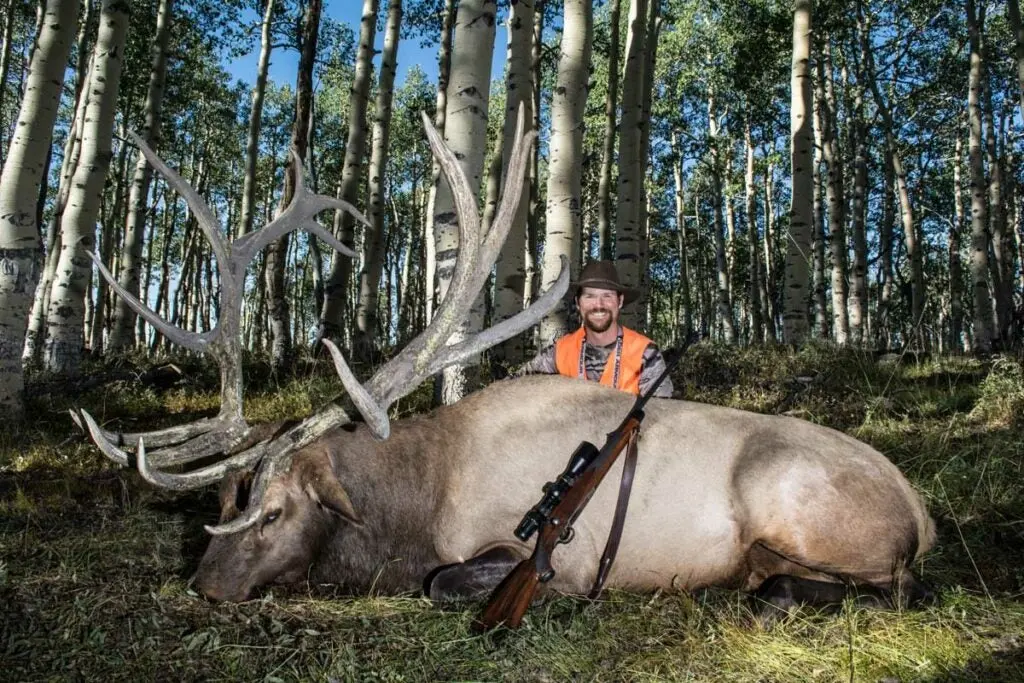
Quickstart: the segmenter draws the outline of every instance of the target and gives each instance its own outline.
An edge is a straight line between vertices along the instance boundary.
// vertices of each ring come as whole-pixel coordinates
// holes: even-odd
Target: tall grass
[[[187,583],[207,540],[201,525],[217,517],[213,491],[177,496],[145,487],[134,474],[109,465],[75,433],[65,411],[71,404],[85,407],[116,428],[136,429],[180,422],[216,410],[216,372],[193,364],[174,385],[157,390],[121,378],[69,393],[40,380],[34,387],[30,423],[0,432],[0,602],[0,680],[48,680],[593,681],[1024,681],[1024,505],[1021,470],[1024,369],[1018,359],[1004,358],[988,363],[965,359],[878,363],[867,354],[816,345],[795,354],[778,349],[738,350],[700,344],[691,350],[673,380],[684,398],[774,413],[787,413],[847,431],[889,454],[925,496],[938,523],[939,543],[916,570],[938,593],[938,603],[925,609],[899,612],[866,611],[849,603],[833,614],[802,611],[766,628],[752,617],[745,597],[727,590],[639,595],[613,591],[598,601],[555,598],[531,609],[521,630],[479,636],[468,628],[478,606],[440,610],[419,596],[341,596],[328,587],[267,590],[257,601],[214,606],[195,594]],[[252,363],[245,414],[254,421],[303,416],[342,391],[326,369],[310,366],[283,379]],[[431,394],[426,387],[397,408],[402,415],[423,409]]]

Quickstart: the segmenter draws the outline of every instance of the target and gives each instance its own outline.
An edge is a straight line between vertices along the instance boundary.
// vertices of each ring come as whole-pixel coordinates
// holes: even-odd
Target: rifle
[[[541,584],[549,581],[557,574],[551,564],[551,555],[556,545],[570,542],[574,536],[573,525],[622,451],[628,448],[635,449],[641,423],[644,418],[643,408],[658,387],[678,363],[683,354],[682,349],[646,392],[638,397],[626,418],[616,429],[608,434],[604,445],[599,449],[589,441],[583,441],[572,454],[565,469],[554,482],[548,482],[543,487],[544,496],[525,515],[515,530],[515,536],[524,542],[540,531],[531,557],[518,563],[494,590],[474,627],[478,631],[490,630],[502,624],[509,628],[517,628]],[[613,559],[618,543],[614,527],[618,526],[620,531],[626,504],[620,494],[621,516],[617,511],[616,518],[591,596],[596,598]],[[628,501],[628,483],[622,486]],[[624,468],[623,479],[628,477]]]

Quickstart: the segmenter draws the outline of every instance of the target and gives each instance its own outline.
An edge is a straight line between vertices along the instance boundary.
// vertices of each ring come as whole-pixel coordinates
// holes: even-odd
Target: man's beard
[[[616,322],[611,312],[606,309],[596,309],[587,313],[583,318],[587,328],[596,333],[602,333],[608,330]],[[603,321],[595,322],[590,318],[595,314],[599,314],[604,313],[608,315]]]

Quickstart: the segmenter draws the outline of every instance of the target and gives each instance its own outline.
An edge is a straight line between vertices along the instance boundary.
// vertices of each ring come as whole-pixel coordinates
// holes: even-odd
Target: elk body
[[[337,347],[325,340],[348,395],[348,405],[331,404],[298,424],[248,425],[243,417],[240,324],[246,268],[261,248],[292,229],[308,230],[343,253],[352,253],[314,219],[327,208],[359,213],[342,201],[309,193],[297,172],[293,203],[267,226],[229,242],[203,198],[133,135],[144,154],[185,199],[214,250],[221,275],[220,314],[215,329],[201,333],[177,329],[121,288],[96,258],[101,273],[130,306],[175,344],[211,355],[221,366],[221,411],[217,416],[179,427],[136,435],[105,431],[85,410],[72,413],[108,457],[125,466],[135,463],[141,475],[155,485],[180,490],[222,481],[222,515],[196,577],[199,589],[214,599],[242,600],[263,584],[308,580],[343,584],[355,590],[407,591],[425,583],[430,596],[440,599],[474,596],[490,590],[528,551],[512,534],[516,524],[583,439],[600,443],[630,410],[632,396],[593,384],[557,377],[534,377],[501,382],[431,414],[390,424],[387,408],[430,376],[534,325],[565,296],[569,281],[565,259],[559,279],[526,310],[479,333],[467,335],[459,327],[484,286],[512,222],[530,152],[531,133],[524,134],[521,114],[503,197],[488,231],[483,231],[474,194],[454,154],[427,122],[427,139],[455,195],[460,247],[448,290],[425,330],[364,383],[357,382]],[[757,590],[769,601],[842,599],[834,587],[849,585],[916,598],[926,593],[906,567],[933,543],[933,526],[922,502],[895,466],[874,449],[838,432],[798,420],[666,399],[649,402],[639,444],[639,462],[621,546],[607,585],[630,589],[685,588],[714,585]],[[556,551],[554,588],[575,594],[588,591],[612,517],[614,486],[600,488],[576,523],[574,541]],[[214,462],[198,469],[187,469],[200,459]]]
[[[332,432],[294,456],[291,469],[274,480],[263,497],[257,523],[243,532],[215,537],[203,558],[195,582],[200,591],[214,599],[244,600],[261,584],[304,579],[388,592],[417,590],[434,568],[451,564],[428,589],[433,597],[475,596],[493,587],[514,563],[532,551],[512,534],[523,514],[539,497],[542,483],[555,477],[582,439],[600,443],[630,409],[632,396],[594,384],[558,377],[530,377],[498,383],[428,415],[396,422],[387,441],[376,440],[365,427]],[[721,586],[753,590],[775,575],[907,590],[917,587],[906,566],[933,543],[933,526],[923,502],[893,464],[876,450],[842,433],[793,418],[763,415],[678,400],[656,399],[649,402],[639,444],[638,467],[621,546],[607,585],[635,590]],[[617,487],[605,483],[576,522],[574,540],[555,551],[553,589],[585,594],[592,583],[612,518]],[[237,514],[238,478],[223,486],[223,522]]]

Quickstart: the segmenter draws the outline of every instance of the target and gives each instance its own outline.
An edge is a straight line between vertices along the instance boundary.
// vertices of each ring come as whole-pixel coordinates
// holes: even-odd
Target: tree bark
[[[486,149],[491,58],[494,49],[496,0],[462,0],[458,5],[454,29],[452,58],[446,106],[444,140],[459,160],[474,196],[478,196],[481,185]],[[433,220],[439,301],[443,300],[447,292],[458,253],[458,233],[453,194],[448,182],[438,183],[434,208]],[[454,403],[479,386],[479,357],[448,368],[443,373],[441,400],[446,406]],[[470,312],[469,319],[461,323],[450,341],[454,343],[480,330],[483,322],[482,296]]]
[[[41,342],[45,332],[46,318],[59,255],[60,226],[70,190],[73,172],[80,152],[82,132],[88,101],[88,91],[85,86],[91,74],[93,59],[91,55],[92,30],[95,18],[95,11],[91,3],[85,3],[76,44],[77,60],[75,82],[74,115],[64,146],[57,195],[45,235],[45,262],[41,279],[34,296],[22,358],[27,363],[35,363],[41,359]]]
[[[769,161],[765,171],[765,185],[764,189],[765,205],[764,258],[764,296],[766,315],[765,320],[767,337],[774,341],[778,341],[779,337],[777,322],[780,317],[776,285],[777,261],[777,247],[774,196],[774,182],[775,164]]]
[[[984,9],[980,18],[976,12],[974,0],[966,0],[966,9],[970,50],[970,65],[968,90],[969,146],[968,152],[971,176],[971,210],[972,218],[971,251],[971,273],[973,292],[974,350],[977,354],[991,352],[994,338],[992,301],[989,294],[988,235],[987,231],[988,209],[985,195],[986,185],[982,154],[982,126],[981,93],[984,70],[979,26],[983,21]]]
[[[1009,19],[1011,30],[1013,31],[1015,40],[1015,57],[1017,69],[1018,85],[1018,94],[1022,117],[1024,114],[1024,25],[1022,25],[1021,17],[1018,0],[1007,0],[1007,14]]]
[[[998,129],[995,120],[990,81],[987,75],[989,60],[988,40],[985,35],[983,22],[979,20],[978,31],[980,35],[982,68],[982,112],[984,117],[985,139],[985,152],[989,170],[988,196],[989,208],[989,229],[992,253],[991,270],[991,285],[995,307],[995,341],[1002,349],[1010,340],[1012,322],[1013,264],[1013,250],[1006,229],[1006,220],[1003,204],[1003,166],[997,148]]]
[[[949,228],[948,238],[949,280],[948,294],[950,301],[948,352],[957,353],[963,351],[962,337],[963,329],[962,282],[963,278],[961,256],[962,235],[965,215],[963,197],[962,165],[963,153],[963,143],[959,125],[958,125],[955,143],[953,169],[954,216]]]
[[[10,67],[10,57],[12,50],[12,41],[15,18],[18,14],[13,2],[8,2],[5,6],[6,10],[4,14],[2,33],[0,33],[0,132],[5,133],[7,129],[3,115],[7,79]],[[6,156],[4,147],[5,135],[0,134],[0,167],[4,167]]]
[[[523,111],[526,128],[532,128],[534,115],[533,98],[534,85],[531,59],[535,10],[533,0],[524,0],[513,4],[510,12],[508,29],[508,72],[506,82],[506,108],[503,129],[501,177],[504,187],[519,111]],[[502,322],[523,310],[527,288],[526,279],[527,224],[529,217],[529,177],[524,175],[522,196],[509,233],[495,264],[495,287],[492,323]],[[490,349],[492,363],[515,366],[525,360],[524,335],[517,335]]]
[[[50,146],[64,80],[65,68],[76,26],[79,8],[78,0],[47,0],[45,7],[44,24],[29,70],[25,93],[18,116],[18,122],[0,178],[0,412],[17,419],[23,415],[23,398],[24,380],[20,355],[25,339],[26,325],[39,275],[43,251],[38,229],[36,203],[40,188],[45,182],[43,171]]]
[[[540,145],[535,141],[529,171],[529,210],[527,222],[527,243],[525,259],[525,284],[524,301],[528,303],[535,300],[540,291],[539,238],[542,220],[540,178]],[[531,52],[531,71],[533,75],[533,129],[539,131],[541,123],[541,84],[543,76],[543,66],[542,53],[543,49],[544,13],[545,0],[536,0],[537,5],[534,13],[533,42]]]
[[[591,3],[587,0],[566,0],[557,78],[552,100],[549,173],[547,190],[546,231],[542,273],[543,288],[547,289],[555,282],[561,269],[561,257],[566,257],[574,270],[580,262],[581,226],[583,128],[591,57],[593,24]],[[545,316],[540,325],[540,344],[547,345],[568,331],[570,314],[567,301],[563,301]]]
[[[851,235],[853,247],[853,261],[851,265],[851,282],[849,308],[850,342],[857,346],[863,346],[868,337],[866,327],[868,320],[867,248],[866,225],[867,195],[868,189],[868,162],[867,145],[868,127],[864,118],[864,79],[863,55],[858,65],[858,82],[855,86],[851,128],[854,148],[854,167],[851,226]]]
[[[388,12],[375,108],[369,170],[369,201],[368,218],[371,226],[365,230],[363,270],[360,276],[360,295],[356,314],[357,324],[353,345],[358,356],[369,362],[374,352],[378,325],[377,316],[379,286],[384,264],[384,226],[385,208],[384,185],[387,162],[395,76],[402,10],[401,0],[390,0]]]
[[[139,297],[140,272],[142,265],[142,252],[147,213],[147,202],[153,170],[140,152],[134,170],[129,200],[129,212],[126,226],[122,265],[119,282],[129,293]],[[161,0],[158,8],[156,34],[153,41],[150,77],[144,108],[144,123],[140,135],[152,149],[159,151],[161,117],[168,56],[168,47],[172,17],[172,0]],[[134,329],[137,316],[122,297],[116,297],[112,318],[111,330],[107,346],[108,351],[117,351],[131,346],[134,340]]]
[[[623,87],[619,140],[619,173],[616,198],[615,259],[620,279],[625,286],[635,288],[640,287],[641,233],[641,213],[644,209],[642,190],[642,162],[643,92],[646,55],[645,51],[648,13],[648,0],[631,0],[629,23],[624,70]],[[641,316],[637,306],[629,305],[620,314],[620,320],[627,326],[635,325]]]
[[[607,88],[605,103],[605,123],[597,201],[598,214],[599,252],[603,260],[610,260],[613,256],[612,248],[611,187],[611,173],[615,149],[616,125],[617,106],[618,108],[620,12],[621,0],[609,0],[609,29],[610,37]]]
[[[790,233],[786,248],[785,287],[783,306],[783,339],[786,344],[801,345],[808,335],[807,310],[808,266],[811,243],[811,227],[813,223],[813,187],[811,93],[811,81],[809,67],[811,32],[812,0],[794,0],[793,47],[791,70],[791,148],[792,194],[790,214]]]
[[[252,230],[256,188],[256,177],[263,106],[268,75],[272,45],[271,27],[276,0],[266,0],[261,27],[261,47],[257,66],[256,79],[252,94],[252,101],[249,115],[244,173],[240,223],[237,230],[237,235],[242,235]]]
[[[323,0],[309,0],[305,7],[300,38],[300,56],[297,73],[296,92],[296,104],[290,146],[298,155],[298,161],[289,153],[284,175],[284,187],[278,209],[278,215],[286,209],[294,196],[296,175],[304,173],[304,163],[308,147],[310,115],[313,96],[313,73]],[[290,363],[293,351],[290,311],[285,280],[290,238],[290,234],[286,234],[278,240],[270,244],[266,251],[266,286],[272,336],[271,357],[272,366],[280,372]]]
[[[819,339],[826,340],[830,337],[830,328],[827,303],[826,252],[825,246],[827,239],[825,226],[826,222],[825,179],[822,174],[824,163],[824,92],[822,80],[815,78],[813,110],[814,156],[813,178],[814,186],[814,219],[812,243],[812,303],[814,315],[814,328]]]
[[[759,240],[756,216],[756,189],[754,185],[755,170],[753,142],[749,112],[744,127],[745,157],[746,162],[745,173],[745,203],[749,252],[749,284],[751,338],[753,342],[760,344],[765,341],[763,295],[763,281],[759,253]]]
[[[127,171],[127,144],[121,144],[112,184],[114,199],[109,216],[99,215],[100,233],[100,259],[114,270],[114,247],[119,227],[122,223],[125,200],[125,190]],[[104,332],[106,331],[109,307],[108,300],[111,293],[109,285],[104,277],[98,277],[96,281],[96,298],[91,314],[87,347],[93,357],[104,354]],[[127,138],[123,129],[120,133],[122,138]],[[125,113],[124,120],[131,118]]]
[[[682,152],[677,129],[673,128],[671,132],[671,143],[673,176],[675,189],[674,196],[674,204],[676,223],[678,235],[679,282],[680,290],[679,297],[680,301],[682,322],[682,339],[688,339],[694,330],[693,313],[690,284],[691,280],[689,262],[688,233],[686,227],[685,204],[682,163],[683,165]]]
[[[714,240],[717,283],[717,294],[716,298],[718,321],[722,326],[723,340],[727,345],[737,342],[737,335],[730,292],[730,271],[726,253],[726,247],[723,220],[723,194],[722,169],[723,163],[720,152],[719,125],[714,91],[708,95],[708,132],[711,162],[712,223]]]
[[[824,92],[824,100],[822,104],[823,132],[823,157],[828,170],[826,193],[828,204],[833,327],[834,341],[840,345],[848,344],[850,335],[848,310],[846,216],[846,200],[844,194],[844,165],[838,142],[838,113],[833,82],[831,51],[827,35],[824,41],[823,58],[818,61],[819,76]]]
[[[438,302],[438,289],[436,244],[434,222],[436,198],[441,176],[440,164],[435,159],[432,163],[431,183],[428,195],[425,219],[425,274],[426,302],[425,319],[428,323],[433,318],[433,312]],[[438,59],[438,83],[435,106],[434,128],[442,135],[445,133],[448,87],[451,69],[451,52],[456,9],[455,0],[445,0],[442,18],[442,28]]]
[[[352,87],[349,100],[349,126],[341,185],[337,196],[353,205],[357,204],[358,193],[362,178],[362,170],[367,132],[367,107],[372,77],[375,33],[380,0],[364,0],[363,4],[359,44]],[[353,266],[347,257],[336,253],[333,257],[332,268],[325,286],[325,296],[320,317],[320,327],[318,337],[339,340],[343,334],[349,295],[349,282]],[[335,215],[334,231],[339,240],[347,245],[354,244],[353,219],[347,212],[339,211]]]
[[[62,241],[56,277],[47,316],[47,333],[44,349],[44,365],[49,371],[69,375],[77,374],[82,356],[86,285],[92,269],[84,250],[92,249],[95,241],[95,226],[100,207],[105,177],[111,160],[112,131],[122,68],[130,5],[126,0],[104,0],[100,14],[99,33],[93,55],[92,74],[89,80],[90,93],[82,136],[81,150],[62,222]]]
[[[649,0],[648,24],[645,36],[647,47],[645,51],[643,82],[641,90],[641,107],[640,144],[638,162],[639,192],[640,200],[638,252],[638,282],[639,294],[631,312],[627,309],[624,320],[636,329],[647,331],[650,318],[650,293],[649,254],[650,250],[649,227],[649,218],[653,212],[647,192],[646,181],[650,152],[651,113],[653,104],[654,80],[659,36],[661,25],[660,11],[661,0]]]

